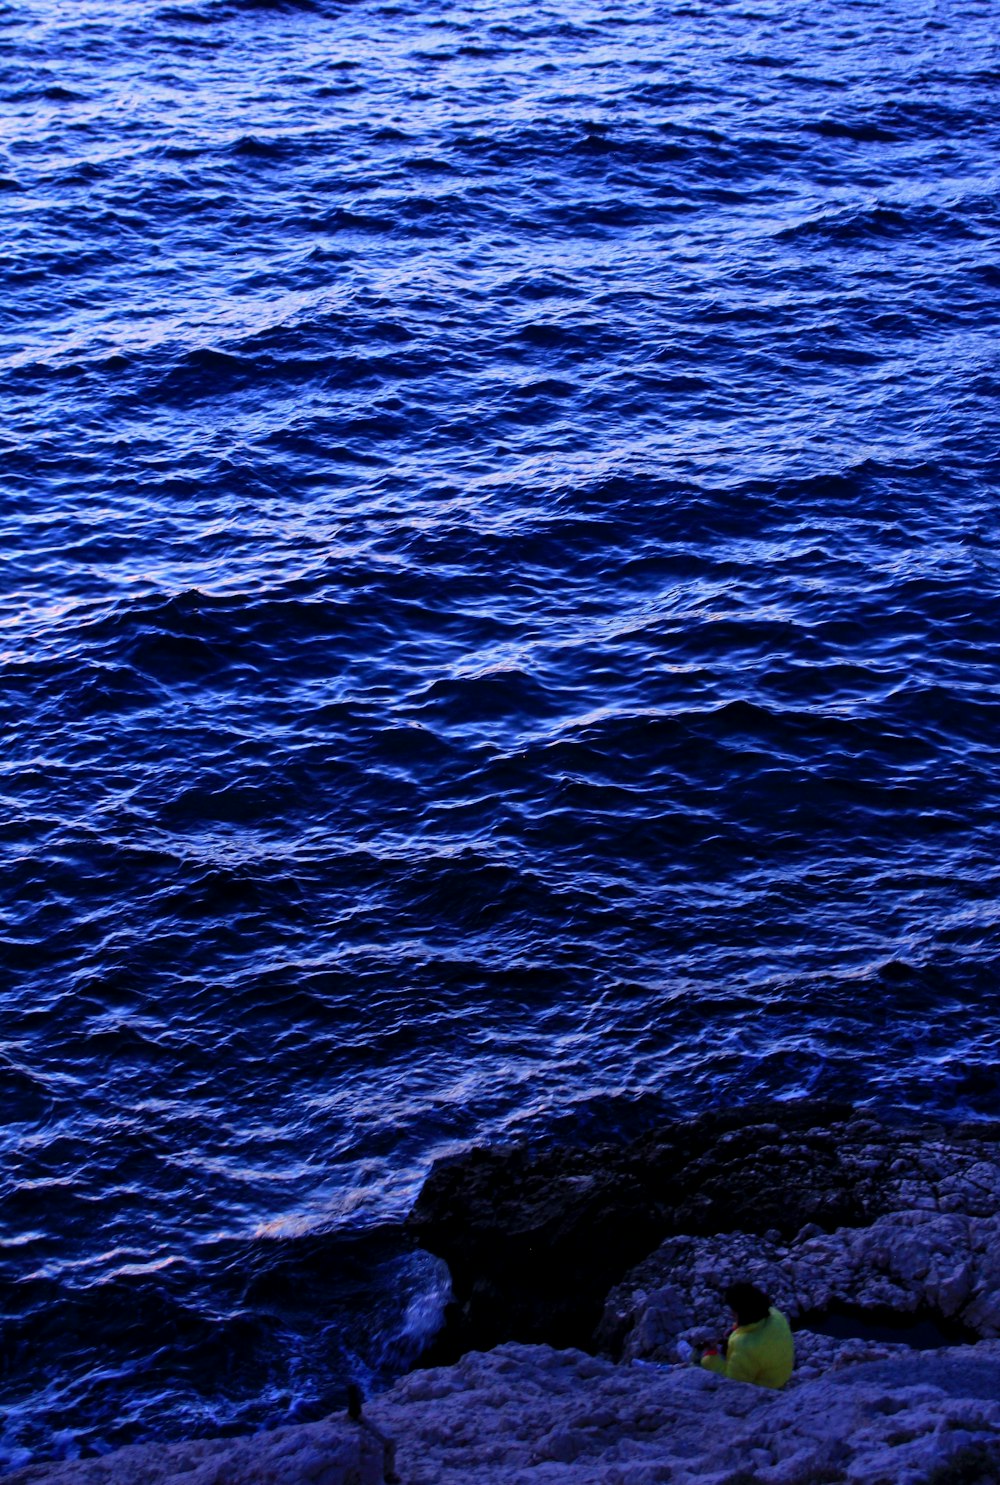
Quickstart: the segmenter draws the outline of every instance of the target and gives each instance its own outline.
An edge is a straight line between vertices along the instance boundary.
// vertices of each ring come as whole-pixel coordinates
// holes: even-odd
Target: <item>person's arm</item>
[[[753,1359],[751,1351],[737,1340],[735,1344],[731,1343],[728,1349],[725,1374],[729,1379],[747,1382],[755,1382],[758,1369]]]
[[[727,1356],[729,1344],[728,1338],[717,1345],[712,1345],[706,1350],[701,1359],[702,1367],[719,1375],[727,1375]]]
[[[740,1338],[734,1335],[728,1342],[725,1356],[712,1351],[703,1356],[701,1363],[702,1367],[716,1374],[725,1376],[729,1379],[741,1381],[754,1381],[756,1376],[756,1368],[745,1347],[740,1345]]]

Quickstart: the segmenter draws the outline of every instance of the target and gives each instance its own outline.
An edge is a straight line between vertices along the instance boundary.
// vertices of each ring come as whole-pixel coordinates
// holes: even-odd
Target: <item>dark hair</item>
[[[735,1311],[738,1325],[746,1326],[767,1318],[770,1310],[770,1301],[767,1295],[755,1285],[745,1282],[738,1282],[729,1286],[725,1293],[726,1303]]]

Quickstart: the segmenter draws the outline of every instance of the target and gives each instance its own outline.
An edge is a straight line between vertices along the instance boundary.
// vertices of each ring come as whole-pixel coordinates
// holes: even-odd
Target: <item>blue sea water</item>
[[[69,1455],[135,1439],[242,1430],[337,1406],[348,1376],[377,1385],[405,1365],[439,1314],[447,1277],[397,1229],[433,1157],[471,1142],[697,1111],[762,1095],[834,1094],[884,1109],[999,1117],[1000,875],[1000,48],[994,0],[440,0],[179,0],[0,0],[0,726],[0,1139],[0,1462]]]

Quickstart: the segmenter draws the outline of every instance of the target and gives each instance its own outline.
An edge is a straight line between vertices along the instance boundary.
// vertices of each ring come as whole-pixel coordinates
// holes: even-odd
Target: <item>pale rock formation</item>
[[[918,1210],[891,1213],[866,1228],[803,1235],[787,1244],[774,1233],[761,1237],[737,1233],[717,1237],[669,1239],[610,1292],[597,1338],[604,1349],[626,1360],[677,1361],[686,1347],[722,1338],[731,1324],[721,1296],[728,1283],[745,1277],[765,1290],[793,1322],[838,1307],[906,1317],[926,1313],[957,1324],[976,1338],[1000,1337],[1000,1217],[966,1217],[956,1213]],[[800,1333],[800,1363],[808,1367],[814,1353],[822,1366],[834,1359],[828,1348]],[[855,1360],[857,1347],[845,1353]]]
[[[850,1485],[947,1485],[974,1462],[978,1470],[961,1479],[1000,1480],[1000,1343],[985,1343],[846,1368],[799,1382],[780,1393],[724,1380],[693,1366],[617,1365],[579,1353],[510,1343],[486,1354],[470,1353],[453,1367],[411,1374],[373,1405],[379,1425],[397,1437],[400,1474],[406,1485],[696,1485],[814,1485],[842,1481]]]
[[[29,1466],[4,1477],[4,1485],[380,1485],[392,1473],[391,1446],[371,1426],[330,1418],[314,1423],[290,1426],[250,1437],[127,1447],[99,1458],[64,1463]]]

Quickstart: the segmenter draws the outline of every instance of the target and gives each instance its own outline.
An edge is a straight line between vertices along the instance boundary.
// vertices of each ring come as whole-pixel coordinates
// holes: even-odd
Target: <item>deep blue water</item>
[[[100,1449],[125,1440],[254,1427],[334,1406],[349,1375],[376,1385],[405,1363],[440,1302],[443,1276],[395,1230],[432,1158],[470,1141],[567,1126],[698,1110],[763,1094],[831,1093],[893,1109],[997,1116],[1000,829],[1000,44],[993,0],[477,0],[477,4],[235,0],[0,0],[0,562],[0,1053],[4,1109],[0,1174],[0,1462]]]

